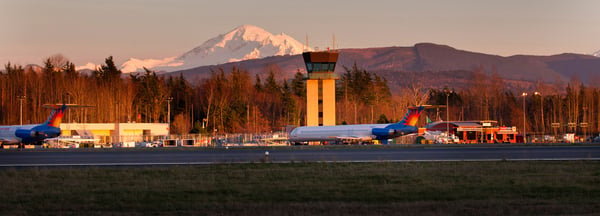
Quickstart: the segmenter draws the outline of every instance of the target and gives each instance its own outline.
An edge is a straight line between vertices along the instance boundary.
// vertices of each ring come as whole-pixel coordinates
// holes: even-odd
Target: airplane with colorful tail
[[[340,142],[349,141],[367,141],[378,140],[383,144],[387,144],[388,139],[390,139],[405,135],[416,133],[418,132],[416,124],[425,106],[419,106],[417,107],[410,107],[406,114],[400,122],[391,124],[362,124],[348,125],[326,126],[306,126],[295,128],[289,135],[288,139],[290,143],[295,144],[317,141],[321,142],[330,141]]]
[[[60,136],[61,132],[59,127],[65,111],[70,105],[64,104],[61,105],[57,104],[52,104],[48,105],[43,105],[43,107],[52,109],[49,117],[44,123],[40,124],[16,125],[0,126],[0,141],[2,145],[7,144],[14,144],[18,143],[27,144],[41,144],[45,139],[54,138]]]

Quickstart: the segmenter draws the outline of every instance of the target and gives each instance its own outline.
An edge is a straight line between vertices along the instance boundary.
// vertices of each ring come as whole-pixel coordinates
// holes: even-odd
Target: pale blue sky
[[[284,32],[302,42],[309,36],[310,46],[329,47],[334,33],[339,48],[357,48],[399,46],[411,46],[422,41],[448,45],[459,49],[505,56],[517,54],[551,55],[565,52],[587,54],[600,50],[600,0],[504,0],[500,1],[472,0],[409,1],[393,0],[370,1],[360,0],[333,1],[323,0],[299,0],[295,1],[273,0],[238,1],[156,0],[0,0],[0,62],[3,66],[9,61],[18,64],[41,64],[44,59],[54,54],[62,54],[77,65],[83,65],[89,62],[100,64],[110,55],[114,56],[116,63],[120,64],[130,57],[141,58],[162,58],[180,55],[211,38],[245,24],[255,25],[275,34]]]

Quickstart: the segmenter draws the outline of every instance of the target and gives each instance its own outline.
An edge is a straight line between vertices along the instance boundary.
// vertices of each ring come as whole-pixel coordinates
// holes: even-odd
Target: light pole
[[[69,92],[65,92],[65,96],[67,97],[67,104],[71,104],[70,103],[71,94]],[[71,110],[70,108],[67,112],[68,112],[67,121],[67,122],[71,122],[71,118],[70,111],[71,113],[70,109]],[[64,99],[63,102],[64,104]]]
[[[534,91],[534,95],[538,95],[540,96],[540,100],[541,106],[540,104],[541,110],[541,115],[542,131],[542,135],[545,135],[545,125],[544,118],[543,101],[543,97],[541,93],[536,91],[535,93]]]
[[[526,108],[525,101],[527,94],[528,93],[524,92],[522,93],[523,101],[523,142],[526,143],[527,143],[526,136]]]
[[[449,140],[450,137],[449,120],[449,95],[453,92],[449,90],[444,90],[444,91],[446,94],[446,106],[447,110],[446,108],[447,116],[447,136]]]
[[[173,99],[173,97],[169,97],[167,98],[168,104],[168,112],[167,116],[168,130],[168,134],[170,137],[170,128],[171,130],[170,126],[171,128],[170,122],[171,124],[170,117],[170,103]]]
[[[22,122],[23,110],[22,106],[23,108],[23,100],[25,100],[26,96],[21,95],[17,97],[19,98],[18,99],[20,103],[20,125],[24,124]]]
[[[586,131],[588,124],[586,118],[588,108],[589,107],[585,106],[581,109],[583,109],[583,122],[580,123],[580,128],[581,126],[584,132],[584,140],[587,139],[587,129]]]

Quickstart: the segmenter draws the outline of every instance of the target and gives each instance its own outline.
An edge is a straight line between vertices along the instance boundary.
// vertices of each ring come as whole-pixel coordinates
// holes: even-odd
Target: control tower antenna
[[[308,51],[309,47],[310,47],[309,44],[308,34],[306,34],[306,46],[304,50],[304,51]]]
[[[333,34],[333,42],[332,49],[335,51],[336,50],[335,45],[335,34]]]

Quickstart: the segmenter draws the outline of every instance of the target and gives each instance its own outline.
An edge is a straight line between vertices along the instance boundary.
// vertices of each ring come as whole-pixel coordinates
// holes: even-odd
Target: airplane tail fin
[[[416,126],[416,124],[418,121],[419,117],[424,109],[424,106],[420,106],[416,107],[409,107],[407,112],[406,114],[400,122],[397,123],[399,124],[409,126]]]
[[[52,104],[50,105],[44,105],[45,108],[51,108],[52,110],[48,118],[43,124],[46,125],[54,127],[59,127],[63,117],[65,111],[67,107],[68,106],[64,104],[62,105],[58,105]]]

